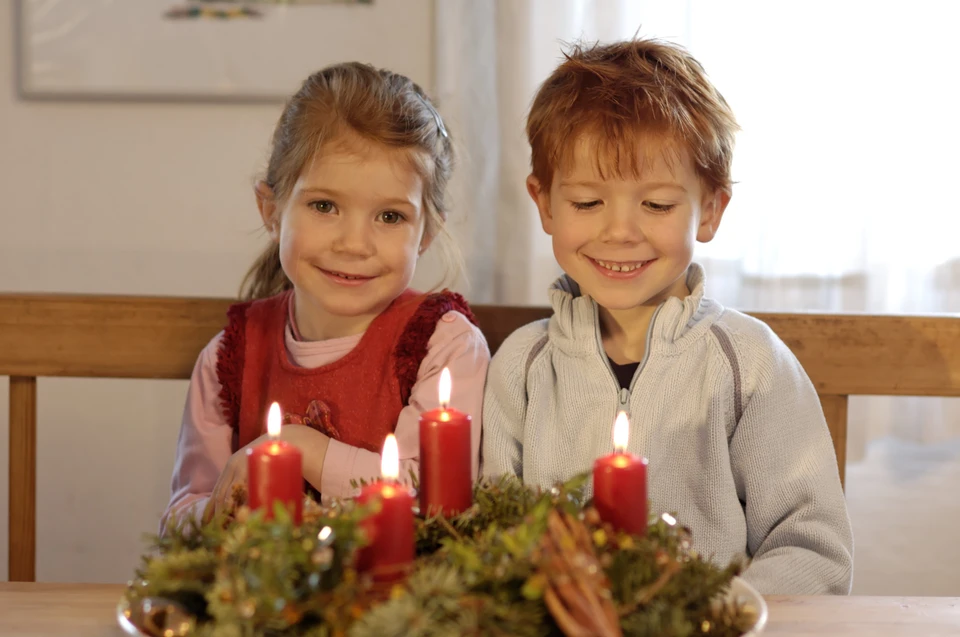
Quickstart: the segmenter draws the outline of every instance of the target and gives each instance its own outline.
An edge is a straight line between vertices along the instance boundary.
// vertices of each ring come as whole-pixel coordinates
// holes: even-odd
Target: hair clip
[[[439,113],[436,109],[431,107],[439,130],[440,135],[444,138],[449,138],[449,136],[441,117]]]
[[[426,97],[418,93],[417,95],[432,114],[434,118],[440,135],[444,138],[449,138],[449,135],[441,117],[439,113],[436,109]]]

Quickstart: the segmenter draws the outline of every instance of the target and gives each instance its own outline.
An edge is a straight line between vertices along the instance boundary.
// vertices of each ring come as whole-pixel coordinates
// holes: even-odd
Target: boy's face
[[[685,274],[692,260],[695,241],[708,242],[714,237],[730,195],[721,192],[706,192],[687,153],[665,154],[661,148],[640,149],[638,157],[648,157],[636,176],[627,161],[620,166],[619,176],[606,169],[605,179],[598,170],[595,146],[587,137],[574,148],[567,163],[555,172],[550,189],[544,192],[535,176],[528,177],[528,190],[538,207],[544,231],[552,236],[555,257],[564,271],[579,284],[583,293],[589,295],[602,307],[612,311],[623,311],[657,305],[670,296],[685,297],[688,293]]]

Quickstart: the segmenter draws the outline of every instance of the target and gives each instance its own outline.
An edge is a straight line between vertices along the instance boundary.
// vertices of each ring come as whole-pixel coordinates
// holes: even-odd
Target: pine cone
[[[569,514],[554,510],[549,513],[547,531],[541,541],[540,549],[539,572],[545,576],[548,583],[544,596],[544,601],[557,624],[567,637],[622,637],[617,611],[611,599],[610,583],[599,563],[588,531],[582,522]]]

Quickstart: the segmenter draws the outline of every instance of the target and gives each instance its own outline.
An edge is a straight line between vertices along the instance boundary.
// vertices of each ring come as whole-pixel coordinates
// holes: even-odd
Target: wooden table
[[[769,621],[762,637],[779,637],[821,635],[833,637],[933,637],[960,636],[960,598],[856,597],[768,597]],[[116,623],[116,605],[121,596],[122,585],[0,583],[0,636],[37,637],[121,637],[125,634]]]

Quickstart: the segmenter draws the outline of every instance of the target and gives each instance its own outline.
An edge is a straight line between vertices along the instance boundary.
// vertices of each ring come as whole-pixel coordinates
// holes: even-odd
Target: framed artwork
[[[353,60],[367,62],[406,74],[426,88],[434,85],[434,0],[18,0],[15,21],[20,95],[28,99],[126,99],[280,101],[289,96],[310,73],[334,62]]]

